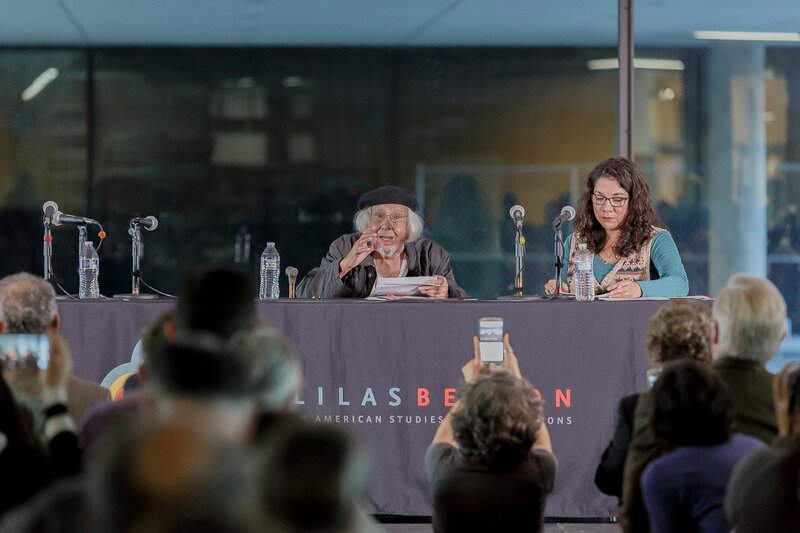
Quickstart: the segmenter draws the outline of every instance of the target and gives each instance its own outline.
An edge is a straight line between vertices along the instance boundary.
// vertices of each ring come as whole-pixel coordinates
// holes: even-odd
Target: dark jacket
[[[634,415],[640,394],[636,393],[621,399],[618,405],[615,431],[612,440],[604,451],[595,474],[595,484],[603,493],[621,498],[623,482],[623,471],[632,437],[634,422]]]
[[[324,298],[365,298],[369,295],[377,279],[377,274],[372,257],[368,256],[357,266],[339,278],[339,263],[345,257],[359,237],[360,233],[343,235],[331,244],[327,254],[322,260],[320,266],[310,271],[297,286],[297,296],[303,298],[319,297]],[[450,255],[442,247],[430,239],[422,238],[415,241],[404,243],[409,277],[439,275],[448,279],[449,297],[466,297],[467,293],[456,283],[450,264]]]
[[[732,395],[735,413],[734,418],[734,431],[755,437],[770,445],[777,435],[777,430],[772,393],[773,376],[765,368],[763,363],[756,361],[725,356],[715,360],[712,366],[715,371],[724,381]]]

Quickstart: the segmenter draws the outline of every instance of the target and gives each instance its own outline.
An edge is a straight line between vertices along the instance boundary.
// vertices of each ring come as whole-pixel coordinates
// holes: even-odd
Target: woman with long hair
[[[588,176],[578,206],[574,233],[565,240],[566,262],[569,266],[562,279],[562,291],[574,291],[574,266],[568,262],[580,243],[586,243],[588,249],[594,253],[595,290],[597,294],[607,293],[612,298],[635,298],[651,296],[684,296],[688,294],[688,279],[674,240],[666,230],[657,226],[657,220],[650,196],[649,188],[636,164],[625,158],[610,158],[598,164]],[[545,286],[545,293],[554,294],[556,280],[550,279]]]

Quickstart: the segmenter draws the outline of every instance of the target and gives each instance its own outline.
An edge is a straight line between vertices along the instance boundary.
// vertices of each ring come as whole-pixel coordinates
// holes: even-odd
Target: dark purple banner
[[[472,336],[477,334],[480,316],[502,316],[524,376],[540,390],[545,403],[545,416],[559,463],[555,490],[548,502],[546,515],[564,517],[601,517],[613,515],[615,501],[601,494],[593,485],[594,471],[602,451],[612,435],[616,404],[621,397],[644,387],[647,366],[643,340],[651,315],[664,303],[659,301],[593,302],[555,301],[411,301],[389,302],[280,300],[259,303],[259,312],[266,321],[294,341],[304,365],[306,384],[297,399],[298,407],[309,419],[339,424],[358,435],[373,457],[372,482],[368,512],[399,515],[430,515],[429,494],[423,472],[423,456],[441,419],[456,400],[462,381],[460,368],[472,355]],[[171,301],[103,302],[60,301],[63,332],[73,349],[76,374],[110,386],[136,367],[135,347],[145,324],[172,305]]]

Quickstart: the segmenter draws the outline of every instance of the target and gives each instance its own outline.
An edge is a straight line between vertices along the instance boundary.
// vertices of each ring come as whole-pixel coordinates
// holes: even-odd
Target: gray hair
[[[28,273],[22,272],[5,277],[0,282],[0,317],[5,323],[5,332],[10,333],[29,333],[42,334],[47,332],[52,325],[58,312],[55,292],[52,286],[45,279]]]
[[[257,407],[272,411],[283,410],[299,388],[302,380],[302,367],[292,343],[276,330],[263,328],[250,331],[244,331],[237,334],[230,341],[229,348],[246,362],[249,368],[251,386],[254,392]]]
[[[730,278],[719,294],[712,308],[712,315],[717,324],[719,349],[721,353],[755,361],[764,362],[776,353],[786,331],[787,314],[785,301],[778,289],[772,282],[743,274],[736,274]]]
[[[421,216],[414,211],[406,207],[408,214],[407,229],[408,227],[408,237],[405,242],[412,242],[420,238],[424,229],[425,223]],[[370,227],[371,223],[371,206],[358,211],[354,218],[354,226],[357,231],[362,233]]]

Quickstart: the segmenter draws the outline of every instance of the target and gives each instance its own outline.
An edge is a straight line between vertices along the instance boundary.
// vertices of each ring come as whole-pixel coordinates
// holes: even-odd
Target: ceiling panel
[[[237,0],[169,0],[105,0],[99,10],[97,0],[64,0],[85,28],[94,44],[217,45],[398,45],[417,28],[446,7],[453,0]]]
[[[82,45],[85,41],[79,29],[60,6],[58,0],[4,0],[2,6],[3,14],[0,18],[0,43],[18,45]]]
[[[6,0],[0,24],[0,45],[63,45],[96,46],[118,45],[259,46],[265,45],[472,46],[612,46],[616,41],[618,0]],[[642,45],[701,44],[691,38],[693,29],[772,31],[798,31],[800,27],[800,0],[635,0],[634,5],[636,43]]]

